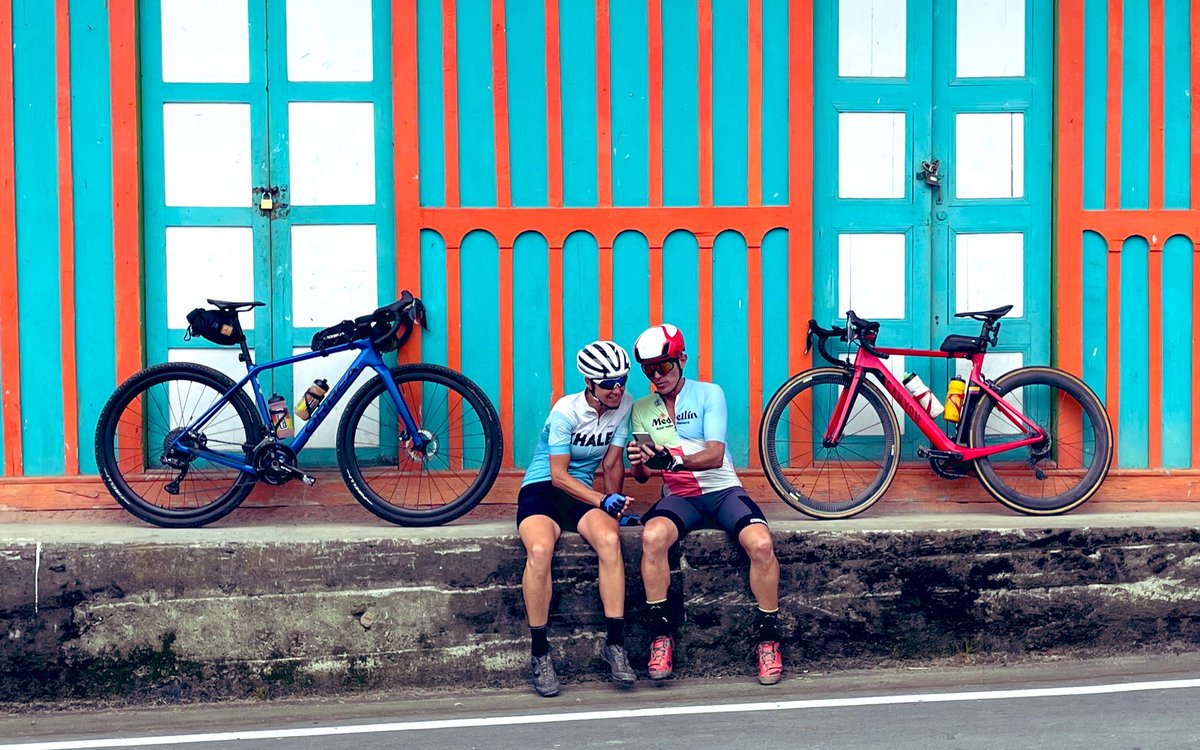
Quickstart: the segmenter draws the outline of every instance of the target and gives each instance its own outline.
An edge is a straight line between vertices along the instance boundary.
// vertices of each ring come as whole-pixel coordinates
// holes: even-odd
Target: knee
[[[673,530],[669,524],[655,524],[644,527],[642,539],[643,551],[652,555],[661,555],[666,553],[672,543],[671,532]]]
[[[539,540],[527,544],[527,566],[532,572],[544,573],[549,571],[554,553],[554,543]]]
[[[594,537],[592,541],[592,545],[596,552],[599,559],[602,563],[621,562],[621,554],[620,537],[616,530],[605,530]]]
[[[774,559],[773,541],[768,533],[761,534],[756,534],[745,540],[744,548],[753,562],[763,564],[770,564]]]

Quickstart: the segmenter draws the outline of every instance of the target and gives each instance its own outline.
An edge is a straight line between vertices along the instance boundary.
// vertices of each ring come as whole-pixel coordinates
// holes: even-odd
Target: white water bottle
[[[934,418],[938,418],[944,411],[943,405],[918,376],[912,373],[907,373],[902,380],[904,385],[924,411]]]

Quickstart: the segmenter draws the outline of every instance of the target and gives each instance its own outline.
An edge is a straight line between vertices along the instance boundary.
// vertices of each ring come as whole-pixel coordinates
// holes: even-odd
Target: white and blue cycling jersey
[[[619,406],[599,414],[588,403],[583,391],[558,399],[552,408],[521,486],[551,480],[549,455],[570,455],[568,473],[590,488],[596,472],[610,445],[625,447],[629,439],[629,416],[633,403],[631,395],[623,394]]]

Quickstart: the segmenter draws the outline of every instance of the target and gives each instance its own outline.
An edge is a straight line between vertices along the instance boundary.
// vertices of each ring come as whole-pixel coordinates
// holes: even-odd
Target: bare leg
[[[670,573],[668,559],[668,553],[671,547],[679,539],[678,530],[671,520],[661,516],[649,520],[643,529],[643,546],[641,564],[641,569],[647,601],[652,602],[661,601],[667,599],[670,582]]]
[[[547,625],[552,589],[551,564],[556,543],[561,531],[557,523],[547,516],[541,515],[533,515],[521,522],[518,531],[526,550],[527,558],[522,581],[522,588],[529,625],[533,627],[541,627]]]
[[[772,539],[768,528],[761,524],[750,524],[740,532],[738,540],[750,559],[750,586],[759,608],[765,611],[772,611],[778,609],[778,593],[780,570],[778,561],[774,553]]]
[[[578,523],[578,532],[595,550],[598,557],[599,591],[606,618],[624,618],[625,574],[617,520],[601,510],[596,509],[587,512]]]

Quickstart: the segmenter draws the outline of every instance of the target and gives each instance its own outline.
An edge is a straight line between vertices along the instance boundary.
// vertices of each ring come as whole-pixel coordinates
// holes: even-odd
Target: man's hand
[[[627,458],[632,468],[636,468],[645,463],[647,459],[654,455],[653,451],[644,447],[636,441],[631,441],[626,445]]]
[[[601,502],[599,507],[614,518],[620,518],[623,510],[628,502],[628,498],[619,494],[613,493],[605,496]]]
[[[655,470],[662,470],[671,471],[676,470],[675,466],[682,464],[682,460],[672,454],[665,448],[661,446],[656,446],[655,452],[644,462],[647,468]]]

